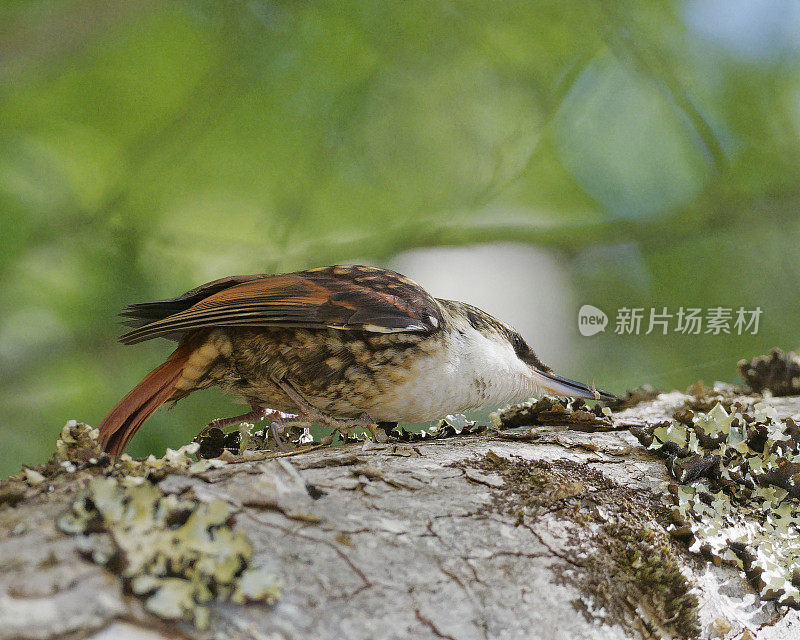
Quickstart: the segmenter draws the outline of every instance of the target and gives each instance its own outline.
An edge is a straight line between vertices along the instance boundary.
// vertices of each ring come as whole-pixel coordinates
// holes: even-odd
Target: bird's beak
[[[538,386],[547,391],[559,396],[578,398],[590,399],[607,402],[611,402],[617,400],[617,396],[607,392],[599,390],[591,386],[565,378],[549,372],[544,372],[533,367],[532,369],[534,380]]]

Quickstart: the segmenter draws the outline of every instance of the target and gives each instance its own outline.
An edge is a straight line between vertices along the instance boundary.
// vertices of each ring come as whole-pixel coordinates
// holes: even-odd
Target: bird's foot
[[[279,449],[287,451],[279,435],[286,426],[290,426],[302,422],[294,419],[298,416],[267,408],[255,405],[251,405],[252,409],[250,412],[238,416],[223,418],[218,418],[213,420],[201,431],[197,435],[193,440],[197,442],[212,429],[217,428],[221,430],[234,425],[239,425],[243,423],[257,423],[269,418],[271,431]]]
[[[380,443],[384,443],[388,442],[388,435],[385,428],[381,427],[379,423],[371,422],[367,427],[376,442]]]
[[[279,449],[283,452],[288,451],[281,437],[288,427],[301,427],[303,430],[303,434],[300,438],[300,444],[304,444],[308,442],[314,442],[310,434],[310,428],[313,422],[301,416],[285,413],[279,418],[271,419],[270,424],[270,429],[273,437]]]
[[[360,418],[342,420],[335,418],[324,413],[310,403],[290,384],[282,380],[277,383],[297,407],[303,419],[307,422],[329,427],[339,432],[344,440],[351,435],[356,427],[362,427],[368,429],[378,442],[385,442],[387,438],[385,432],[378,428],[378,424],[365,413]]]
[[[315,416],[315,420],[318,424],[332,428],[340,433],[343,440],[347,440],[348,437],[352,435],[356,427],[360,427],[369,430],[371,434],[377,438],[376,433],[377,425],[368,415],[362,415],[360,418],[343,420],[334,418],[320,413],[319,415]]]

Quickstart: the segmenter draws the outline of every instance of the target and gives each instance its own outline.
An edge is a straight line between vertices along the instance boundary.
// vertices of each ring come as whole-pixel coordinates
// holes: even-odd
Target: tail
[[[537,371],[536,376],[541,387],[555,395],[596,400],[607,402],[612,402],[618,400],[617,396],[607,392],[599,390],[591,386],[562,377],[551,372]]]
[[[181,343],[165,362],[150,373],[114,407],[98,426],[100,432],[99,441],[105,451],[115,457],[121,453],[139,428],[153,412],[172,396],[180,379],[185,366],[196,346],[187,341]]]

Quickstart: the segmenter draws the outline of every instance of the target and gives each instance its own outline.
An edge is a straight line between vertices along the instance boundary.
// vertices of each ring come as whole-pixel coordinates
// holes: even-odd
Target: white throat
[[[449,332],[444,341],[446,348],[438,349],[414,362],[408,381],[398,386],[382,403],[388,419],[404,422],[420,422],[439,419],[447,414],[494,407],[523,400],[544,393],[529,365],[519,359],[510,343],[499,336],[485,335],[460,318],[454,318],[447,328]]]
[[[451,333],[450,339],[451,345],[449,349],[455,375],[462,380],[461,386],[453,379],[454,388],[463,387],[462,402],[469,406],[458,410],[467,410],[494,406],[521,401],[541,392],[530,367],[517,356],[511,344],[499,336],[487,336],[468,324]]]

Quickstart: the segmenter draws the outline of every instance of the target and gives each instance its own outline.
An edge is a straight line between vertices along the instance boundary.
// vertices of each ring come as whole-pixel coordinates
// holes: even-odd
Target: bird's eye
[[[522,337],[518,334],[512,334],[511,339],[512,345],[517,355],[520,356],[526,352],[527,352],[527,345]]]

